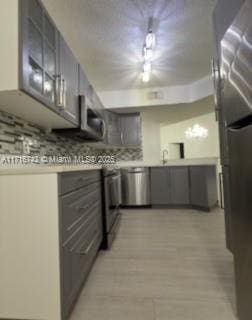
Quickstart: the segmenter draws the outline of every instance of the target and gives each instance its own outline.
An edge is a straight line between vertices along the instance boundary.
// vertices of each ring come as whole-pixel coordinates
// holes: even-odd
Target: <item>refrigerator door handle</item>
[[[252,115],[246,117],[241,119],[242,120],[237,121],[234,123],[230,125],[228,125],[228,129],[232,132],[236,132],[241,131],[244,129],[248,128],[248,127],[252,126]]]
[[[223,173],[219,173],[219,180],[220,196],[220,207],[221,209],[225,209],[224,201],[223,196],[223,192],[224,194],[223,189]]]

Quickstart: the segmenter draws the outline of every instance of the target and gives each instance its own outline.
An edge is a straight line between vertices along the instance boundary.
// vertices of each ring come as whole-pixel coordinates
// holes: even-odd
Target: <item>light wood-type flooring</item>
[[[165,210],[136,209],[123,211],[120,230],[111,250],[100,252],[72,315],[71,320],[235,320],[234,276],[233,271],[233,258],[225,246],[224,219],[223,211],[217,209],[210,213],[199,212],[192,210]]]

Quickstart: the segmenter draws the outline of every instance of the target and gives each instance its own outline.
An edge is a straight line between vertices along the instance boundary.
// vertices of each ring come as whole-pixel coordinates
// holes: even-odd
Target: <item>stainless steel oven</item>
[[[103,236],[104,234],[102,248],[105,249],[109,249],[118,231],[120,223],[120,207],[122,202],[121,193],[121,175],[119,169],[111,169],[107,168],[103,170]]]

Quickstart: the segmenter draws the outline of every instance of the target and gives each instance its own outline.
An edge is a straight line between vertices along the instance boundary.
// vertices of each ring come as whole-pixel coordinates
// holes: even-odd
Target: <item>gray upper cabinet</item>
[[[90,84],[87,77],[85,73],[79,64],[79,95],[82,95],[87,96],[91,93],[89,93],[90,89]]]
[[[116,113],[109,111],[105,111],[105,119],[107,130],[106,134],[105,143],[112,146],[117,146],[121,147],[123,143],[122,136],[121,126],[120,119],[120,115]]]
[[[170,183],[171,189],[170,187],[171,195],[171,203],[175,205],[187,205],[190,203],[189,184],[189,171],[188,167],[171,167],[170,170]]]
[[[42,5],[40,1],[34,0],[20,0],[21,20],[21,39],[20,56],[21,60],[20,81],[22,89],[53,109],[56,109],[56,85],[57,63],[57,29]]]
[[[79,94],[78,90],[79,84],[79,66],[77,61],[74,56],[69,47],[61,35],[58,35],[58,66],[57,85],[59,93],[59,98],[57,102],[58,106],[61,110],[61,113],[66,117],[73,122],[77,124],[79,123]]]
[[[169,168],[157,167],[155,168],[151,168],[151,201],[152,205],[167,205],[171,203],[170,180],[169,182]]]
[[[91,101],[93,108],[99,111],[102,111],[103,113],[104,107],[100,99],[92,86],[89,81],[85,73],[79,64],[79,95],[83,95],[87,97]]]
[[[79,90],[79,67],[78,63],[44,6],[42,0],[12,0],[10,6],[6,0],[1,3],[0,20],[0,29],[5,31],[1,33],[1,38],[4,45],[1,49],[0,70],[0,100],[1,110],[13,114],[39,126],[48,129],[70,129],[77,128],[79,124],[79,100],[78,96]],[[89,87],[90,96],[94,104],[97,108],[102,108],[102,104],[99,99],[92,87]]]
[[[122,145],[126,147],[140,147],[141,145],[142,140],[141,131],[141,118],[139,114],[124,114],[120,116],[120,121],[122,136]]]
[[[40,0],[19,0],[20,19],[19,44],[19,82],[20,88],[33,98],[45,106],[44,110],[40,111],[43,115],[46,113],[49,127],[53,118],[57,119],[55,114],[44,111],[48,108],[65,120],[69,125],[62,125],[62,127],[73,127],[77,126],[79,120],[78,105],[78,63],[53,22],[45,8]],[[38,112],[38,107],[32,114],[29,110],[28,114],[35,115],[32,117],[37,117],[34,122],[42,125],[43,118]],[[55,125],[51,125],[52,128],[61,128],[60,121]]]
[[[105,143],[108,145],[120,147],[140,147],[142,142],[141,135],[141,118],[139,114],[120,114],[110,111],[105,110],[105,119],[107,127],[107,131]]]

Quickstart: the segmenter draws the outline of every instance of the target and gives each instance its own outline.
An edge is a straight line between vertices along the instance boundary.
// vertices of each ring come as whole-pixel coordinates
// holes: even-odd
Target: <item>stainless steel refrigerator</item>
[[[230,208],[232,215],[233,248],[235,267],[235,274],[237,305],[238,316],[240,320],[252,320],[252,0],[244,0],[242,5],[226,31],[220,42],[219,60],[221,85],[220,92],[221,103],[220,107],[223,113],[227,135],[230,181]]]

